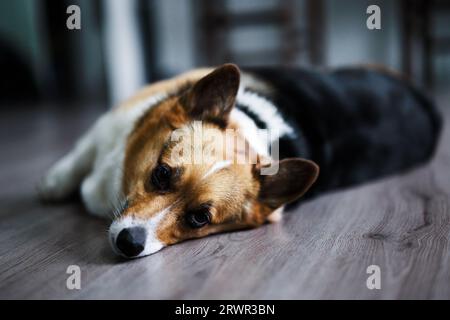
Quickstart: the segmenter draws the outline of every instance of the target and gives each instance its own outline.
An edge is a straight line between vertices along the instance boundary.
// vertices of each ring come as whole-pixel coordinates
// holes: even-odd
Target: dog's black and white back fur
[[[389,73],[366,68],[352,68],[340,69],[327,73],[301,69],[263,68],[244,68],[241,87],[242,91],[238,96],[236,108],[246,115],[260,129],[277,129],[279,133],[280,158],[299,157],[310,159],[316,162],[321,168],[321,173],[317,181],[308,194],[315,195],[333,189],[350,186],[404,171],[426,162],[433,155],[438,139],[441,127],[441,120],[433,103],[421,92],[412,85]],[[273,108],[277,110],[274,115]]]

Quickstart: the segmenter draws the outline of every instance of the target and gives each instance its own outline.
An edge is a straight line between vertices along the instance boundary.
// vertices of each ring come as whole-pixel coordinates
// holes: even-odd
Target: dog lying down
[[[433,105],[422,93],[393,74],[366,68],[346,68],[324,73],[299,69],[267,68],[251,68],[241,71],[234,64],[226,64],[215,69],[197,69],[168,80],[149,85],[123,104],[103,115],[77,143],[71,151],[53,166],[39,184],[38,190],[43,200],[62,200],[80,188],[83,202],[90,214],[115,217],[108,232],[113,251],[127,258],[142,257],[186,239],[203,237],[215,233],[260,226],[266,222],[279,221],[285,205],[298,199],[311,187],[309,194],[317,195],[327,191],[357,184],[406,170],[425,162],[432,156],[439,136],[440,118]]]

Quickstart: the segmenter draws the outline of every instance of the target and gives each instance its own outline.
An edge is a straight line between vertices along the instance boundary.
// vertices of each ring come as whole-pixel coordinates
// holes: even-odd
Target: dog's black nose
[[[130,257],[134,257],[140,254],[144,250],[146,239],[146,230],[142,227],[133,227],[129,228],[124,228],[118,235],[116,241],[116,246],[125,256]]]

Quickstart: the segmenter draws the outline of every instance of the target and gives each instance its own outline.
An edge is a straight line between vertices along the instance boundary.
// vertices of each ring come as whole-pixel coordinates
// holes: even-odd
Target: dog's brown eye
[[[187,213],[186,218],[189,225],[193,228],[200,228],[211,222],[211,216],[209,208],[209,206],[204,206],[202,207],[197,209],[189,212]]]
[[[165,164],[159,164],[153,171],[151,177],[152,184],[160,191],[164,191],[168,190],[170,186],[170,182],[172,171],[170,167]]]

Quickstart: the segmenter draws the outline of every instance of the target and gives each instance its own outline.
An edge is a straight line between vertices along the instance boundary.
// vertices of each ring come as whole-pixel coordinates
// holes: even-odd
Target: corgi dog
[[[79,189],[87,211],[94,215],[114,218],[109,230],[109,239],[114,252],[127,258],[135,258],[152,254],[167,246],[189,239],[232,230],[258,227],[267,222],[280,221],[284,207],[300,198],[310,188],[309,195],[317,195],[328,191],[361,183],[406,170],[427,161],[433,154],[440,131],[440,118],[434,106],[419,90],[397,77],[385,72],[364,68],[349,68],[326,72],[311,71],[298,68],[250,68],[241,70],[233,63],[214,68],[197,69],[145,87],[132,98],[103,115],[79,140],[71,151],[55,164],[39,183],[38,192],[44,200],[62,200]]]

